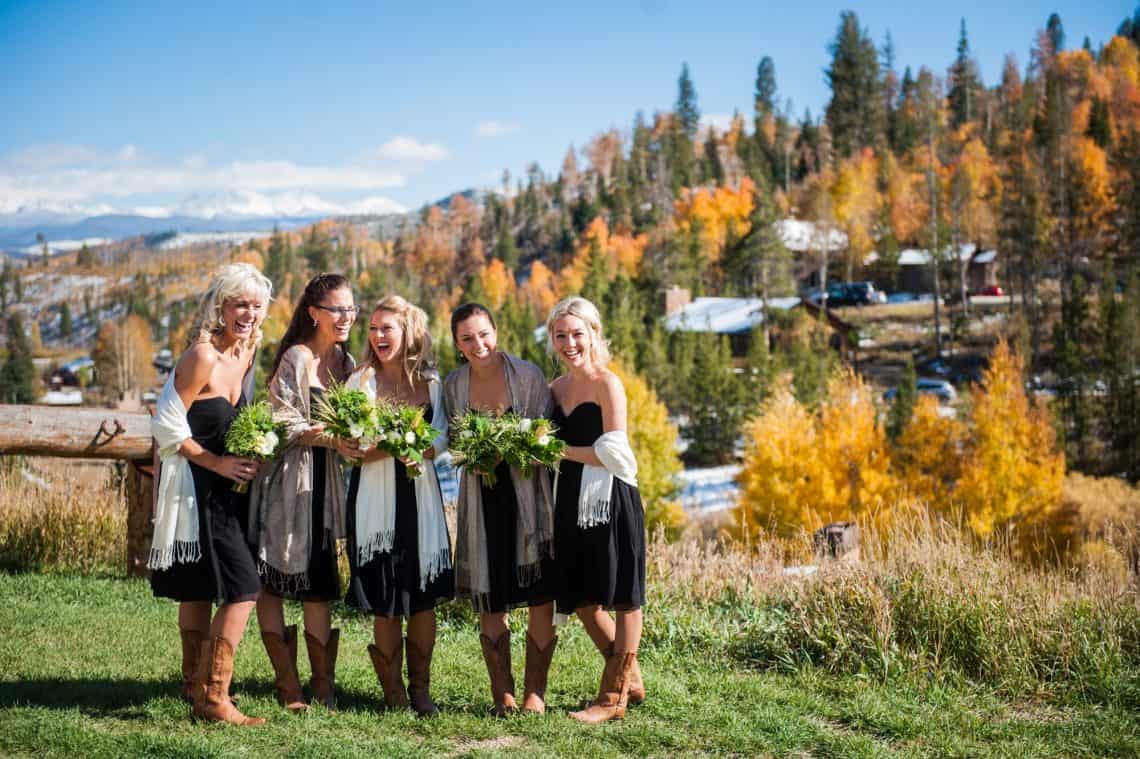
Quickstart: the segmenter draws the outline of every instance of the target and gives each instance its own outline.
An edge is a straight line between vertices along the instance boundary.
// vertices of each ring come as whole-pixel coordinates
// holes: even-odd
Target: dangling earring
[[[314,318],[312,322],[312,326],[315,328],[318,327],[318,323],[316,319]]]

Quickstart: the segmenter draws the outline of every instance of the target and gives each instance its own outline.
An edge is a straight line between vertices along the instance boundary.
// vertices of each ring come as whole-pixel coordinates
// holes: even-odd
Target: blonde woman
[[[234,706],[228,694],[235,654],[261,586],[256,565],[245,539],[249,496],[233,491],[233,484],[249,482],[257,472],[259,462],[225,454],[224,437],[239,408],[252,400],[254,359],[271,291],[271,282],[249,264],[230,264],[216,271],[199,305],[191,327],[192,343],[179,360],[161,394],[152,425],[162,462],[156,506],[154,535],[149,562],[153,594],[179,601],[179,626],[182,639],[183,697],[191,701],[196,718],[242,725],[262,724],[264,719],[247,717]],[[219,604],[211,620],[211,602]]]
[[[637,659],[645,594],[645,533],[643,508],[636,481],[637,466],[627,436],[627,401],[621,381],[605,367],[610,357],[597,308],[585,298],[571,297],[557,304],[547,319],[548,351],[557,358],[566,372],[551,384],[555,407],[552,418],[567,448],[555,485],[555,548],[558,558],[557,608],[559,615],[576,613],[606,661],[598,696],[588,708],[570,715],[579,721],[595,723],[623,717],[628,703],[644,701],[645,694]],[[606,611],[616,612],[613,620]]]
[[[313,407],[330,384],[343,383],[356,367],[344,344],[358,313],[348,279],[341,274],[321,274],[308,281],[277,350],[269,383],[269,397],[275,421],[285,423],[285,447],[281,456],[266,466],[254,485],[249,538],[256,551],[263,589],[256,605],[263,643],[274,670],[277,702],[292,712],[306,709],[296,661],[298,646],[297,627],[285,625],[284,600],[303,601],[304,637],[310,665],[310,690],[312,699],[330,709],[335,707],[335,672],[340,631],[331,627],[330,603],[341,595],[335,543],[345,535],[345,490],[339,455],[351,459],[359,455],[355,443],[326,435],[321,424],[313,422]]]
[[[379,450],[365,451],[360,468],[354,470],[350,481],[348,547],[351,575],[347,603],[374,615],[374,642],[368,649],[389,709],[412,707],[421,718],[439,713],[430,696],[430,669],[436,634],[435,607],[453,596],[454,588],[450,543],[439,482],[430,460],[446,445],[447,418],[424,311],[395,294],[378,301],[369,319],[367,352],[360,369],[350,378],[349,386],[362,388],[370,397],[423,408],[425,419],[442,432],[427,452],[422,474],[414,478],[408,474],[407,463]],[[406,649],[407,687],[403,681],[401,659]],[[404,640],[401,621],[407,617],[407,636]]]
[[[523,711],[543,713],[547,675],[557,641],[553,624],[553,525],[551,484],[545,468],[537,468],[530,477],[524,477],[520,470],[501,463],[496,470],[497,482],[493,487],[483,484],[478,472],[462,471],[457,509],[456,578],[457,594],[468,597],[479,614],[482,650],[488,671],[496,716],[502,716],[517,709],[510,653],[509,609],[529,606],[527,636]],[[453,417],[471,408],[498,413],[510,410],[528,418],[546,416],[550,409],[550,392],[540,368],[498,349],[494,318],[484,306],[470,302],[457,308],[451,316],[452,336],[466,363],[448,375],[444,382],[448,411]]]

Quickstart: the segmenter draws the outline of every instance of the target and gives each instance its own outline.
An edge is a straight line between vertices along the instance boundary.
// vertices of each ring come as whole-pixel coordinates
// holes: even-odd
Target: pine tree
[[[889,438],[893,441],[898,440],[905,430],[913,415],[917,399],[917,391],[916,384],[917,380],[915,366],[912,358],[908,358],[902,378],[897,387],[890,409],[886,428]]]
[[[685,452],[686,458],[698,465],[726,464],[733,459],[735,445],[747,411],[747,391],[740,377],[735,371],[727,338],[718,335],[702,334],[702,349],[697,351],[693,374],[694,380],[699,382],[700,392],[692,392],[685,432],[689,445]]]
[[[1091,424],[1088,393],[1091,382],[1090,363],[1094,344],[1089,319],[1087,286],[1083,277],[1078,274],[1071,285],[1069,297],[1063,300],[1061,318],[1054,326],[1054,355],[1059,383],[1059,394],[1066,433],[1066,445],[1069,459],[1079,469],[1089,464],[1088,451]]]
[[[516,269],[518,265],[520,256],[518,248],[515,243],[514,237],[508,225],[504,224],[500,229],[493,253],[494,257],[502,261],[512,271]]]
[[[10,262],[6,257],[0,270],[0,311],[6,312],[8,308],[9,298],[8,290],[13,281],[15,276]]]
[[[956,59],[950,69],[948,98],[950,107],[951,125],[955,129],[978,118],[978,102],[983,86],[979,75],[976,61],[971,57],[965,19],[961,18],[960,32]]]
[[[687,63],[683,63],[682,71],[678,80],[678,94],[674,110],[682,131],[691,143],[696,137],[699,125],[700,114],[697,103],[697,94],[690,75]]]
[[[777,87],[774,63],[769,56],[764,56],[758,64],[755,84],[754,111],[756,122],[760,123],[763,119],[775,111]]]
[[[1110,147],[1112,131],[1111,126],[1111,118],[1107,100],[1094,96],[1091,101],[1088,123],[1086,134],[1102,149],[1106,149]]]
[[[1064,32],[1062,23],[1060,17],[1057,13],[1053,13],[1047,18],[1046,29],[1046,34],[1051,44],[1053,53],[1061,52],[1064,48]]]
[[[824,116],[830,130],[836,155],[842,158],[865,146],[877,147],[882,144],[886,129],[886,116],[882,92],[882,83],[877,50],[867,31],[860,28],[855,12],[843,11],[836,37],[828,47],[833,57],[830,67],[824,73],[832,94]]]
[[[7,320],[7,356],[4,363],[0,368],[0,401],[11,404],[28,404],[36,401],[38,383],[32,357],[32,351],[19,314],[11,313]]]
[[[1115,296],[1116,276],[1110,259],[1107,260],[1101,292],[1098,331],[1101,337],[1099,357],[1106,389],[1103,405],[1103,436],[1107,439],[1111,453],[1111,473],[1125,476],[1134,483],[1140,481],[1140,276],[1134,270],[1127,278],[1124,292],[1121,298]]]
[[[60,308],[60,334],[66,340],[71,338],[73,330],[72,319],[70,307],[68,301],[63,301]]]

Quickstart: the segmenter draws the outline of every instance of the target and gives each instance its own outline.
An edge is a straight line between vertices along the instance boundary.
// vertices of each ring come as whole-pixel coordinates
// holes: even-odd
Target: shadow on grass
[[[101,678],[33,678],[9,682],[0,682],[0,708],[30,706],[63,710],[78,709],[91,716],[112,717],[123,719],[140,719],[149,717],[145,706],[147,702],[163,698],[177,698],[180,681]]]

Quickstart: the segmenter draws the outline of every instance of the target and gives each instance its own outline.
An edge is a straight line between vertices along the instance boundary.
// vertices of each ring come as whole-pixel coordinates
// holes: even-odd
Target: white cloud
[[[516,122],[496,120],[481,121],[476,125],[475,132],[477,137],[486,138],[493,138],[511,135],[521,131],[521,125]]]
[[[423,143],[412,137],[402,136],[397,136],[381,145],[376,154],[381,159],[404,161],[441,161],[450,157],[449,151],[442,145],[438,143]]]

